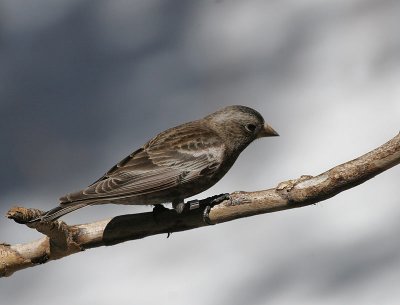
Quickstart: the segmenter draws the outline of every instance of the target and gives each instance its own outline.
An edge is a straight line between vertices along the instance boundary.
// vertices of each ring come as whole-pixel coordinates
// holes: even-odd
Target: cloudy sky
[[[240,104],[256,108],[282,136],[257,141],[243,153],[232,169],[217,185],[197,197],[238,190],[258,190],[276,186],[279,182],[306,174],[315,175],[338,164],[352,159],[384,143],[399,132],[400,104],[400,2],[393,0],[355,0],[321,1],[315,0],[249,1],[63,0],[0,0],[0,133],[2,173],[0,180],[0,215],[16,204],[46,210],[56,205],[60,196],[90,184],[114,164],[162,130],[201,117],[227,105]],[[113,246],[94,249],[37,267],[24,270],[0,281],[0,293],[3,304],[111,304],[193,304],[378,304],[398,304],[400,291],[392,288],[400,284],[399,203],[400,168],[395,167],[360,186],[314,206],[244,219],[211,227],[164,236],[157,236]],[[101,206],[84,209],[62,218],[70,224],[86,222],[151,209],[125,206]],[[39,238],[40,234],[3,218],[0,222],[0,242],[19,243]]]

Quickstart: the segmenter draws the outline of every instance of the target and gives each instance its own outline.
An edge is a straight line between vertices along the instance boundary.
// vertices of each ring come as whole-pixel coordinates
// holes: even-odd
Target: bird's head
[[[253,109],[245,106],[228,106],[205,117],[205,119],[210,126],[229,144],[241,150],[245,148],[249,144],[256,139],[264,137],[278,136],[278,134],[270,125],[266,124],[260,113]]]

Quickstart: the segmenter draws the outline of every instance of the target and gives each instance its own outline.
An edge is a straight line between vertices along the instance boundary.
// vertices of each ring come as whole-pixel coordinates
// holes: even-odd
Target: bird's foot
[[[193,210],[201,208],[204,209],[203,214],[203,219],[207,224],[211,224],[210,219],[209,221],[208,215],[212,207],[226,200],[230,200],[230,196],[229,193],[223,193],[225,194],[221,194],[213,196],[200,200],[196,199],[185,202],[180,202],[176,204],[173,205],[175,210],[179,214]]]
[[[213,225],[209,217],[209,214],[213,206],[217,205],[226,200],[230,200],[230,196],[228,192],[223,194],[217,195],[201,200],[201,201],[200,205],[205,207],[203,213],[203,221],[209,225]]]
[[[192,200],[191,200],[185,203],[187,209],[190,210],[194,210],[199,208],[200,206],[200,200],[196,199]]]
[[[229,193],[223,193],[225,194],[221,194],[213,196],[203,199],[200,200],[196,199],[185,202],[181,202],[173,203],[173,207],[178,214],[182,214],[182,213],[201,208],[204,208],[208,206],[212,207],[224,201],[224,200],[228,200],[231,198],[230,197]]]
[[[181,214],[192,210],[197,209],[200,207],[201,200],[196,199],[185,202],[184,201],[178,202],[173,202],[172,204],[175,211],[179,214]]]
[[[203,200],[207,202],[207,201],[210,202],[206,205],[212,207],[219,204],[224,201],[226,200],[230,200],[230,194],[228,193],[223,193],[225,194],[221,194],[213,196],[207,198],[202,200],[203,202]]]

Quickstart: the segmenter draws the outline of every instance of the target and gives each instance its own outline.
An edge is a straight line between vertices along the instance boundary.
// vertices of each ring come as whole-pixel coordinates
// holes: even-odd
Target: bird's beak
[[[265,137],[279,136],[279,134],[269,125],[265,123],[264,126],[264,128],[260,130],[258,134],[258,138]]]

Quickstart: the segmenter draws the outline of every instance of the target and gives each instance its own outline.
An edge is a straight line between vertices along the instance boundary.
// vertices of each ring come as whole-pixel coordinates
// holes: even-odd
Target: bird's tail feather
[[[81,202],[79,203],[71,203],[63,205],[60,205],[44,213],[44,214],[37,218],[29,222],[45,221],[46,222],[53,221],[71,212],[84,207],[88,205],[88,203]]]

